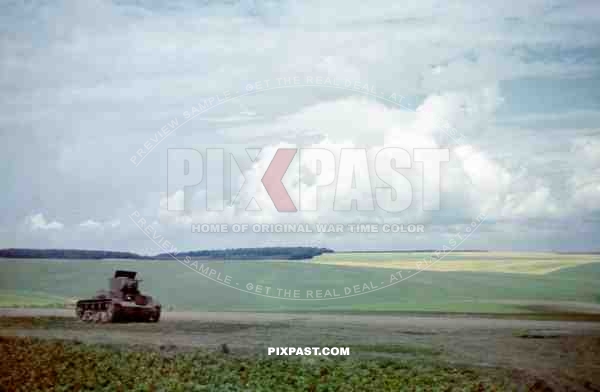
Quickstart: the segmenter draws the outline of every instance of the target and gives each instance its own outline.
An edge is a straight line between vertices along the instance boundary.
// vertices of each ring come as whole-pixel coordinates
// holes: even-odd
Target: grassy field
[[[415,261],[424,258],[423,254],[386,253],[354,254],[339,253],[320,257],[310,262],[212,262],[210,267],[233,278],[229,288],[209,280],[175,261],[127,261],[123,260],[85,261],[18,260],[0,259],[0,306],[57,306],[90,296],[97,290],[107,286],[107,281],[115,269],[129,269],[138,271],[143,281],[142,288],[158,298],[166,309],[182,310],[281,311],[409,311],[505,313],[531,311],[522,304],[532,301],[573,301],[587,303],[600,303],[600,256],[508,253],[453,253],[437,263],[434,270],[424,271],[396,285],[357,296],[321,301],[298,301],[262,297],[236,290],[231,287],[245,288],[248,283],[272,287],[272,293],[278,289],[293,290],[336,290],[341,294],[346,287],[368,283],[379,285],[389,282],[390,274],[400,270],[404,277],[415,271]]]

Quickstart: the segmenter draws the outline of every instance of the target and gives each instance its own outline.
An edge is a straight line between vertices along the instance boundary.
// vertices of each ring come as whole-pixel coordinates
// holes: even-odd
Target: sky
[[[71,248],[125,250],[148,254],[163,251],[156,246],[166,239],[180,250],[265,246],[321,246],[341,250],[442,248],[481,216],[485,217],[459,248],[526,251],[599,251],[600,211],[600,1],[561,1],[449,2],[309,1],[171,1],[162,6],[154,1],[89,1],[15,2],[4,4],[0,22],[0,122],[3,190],[0,194],[0,247]],[[388,146],[408,150],[414,165],[403,172],[412,185],[411,207],[393,214],[388,211],[333,211],[336,183],[318,188],[320,204],[316,211],[279,212],[261,187],[260,179],[279,148],[327,149],[339,161],[342,149],[365,148],[371,169],[375,154]],[[227,178],[227,190],[246,189],[249,193],[221,211],[206,211],[206,201],[215,195],[206,189],[206,180],[219,174],[205,168],[204,183],[170,193],[167,175],[170,149],[204,149],[218,147],[238,154],[248,147],[260,152]],[[192,233],[191,224],[233,224],[423,224],[423,233],[232,233]],[[431,212],[424,208],[424,187],[433,180],[414,159],[414,148],[448,148],[450,158],[440,169],[440,209]],[[296,206],[301,187],[315,187],[316,173],[301,163],[297,153],[282,181]],[[141,159],[139,152],[149,141],[163,139],[160,131],[174,120],[181,124]],[[184,123],[188,114],[209,98],[230,97]],[[130,217],[135,213],[151,226],[155,241]],[[182,204],[184,211],[169,211],[169,199]],[[247,209],[253,195],[260,210]],[[448,129],[457,131],[461,139],[449,138]],[[308,84],[318,77],[330,85]],[[284,83],[295,78],[300,81],[295,87]],[[371,171],[373,191],[379,181]]]

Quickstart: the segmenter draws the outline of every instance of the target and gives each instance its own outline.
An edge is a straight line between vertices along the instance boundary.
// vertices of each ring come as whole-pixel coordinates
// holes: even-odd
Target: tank
[[[92,299],[85,299],[77,301],[76,306],[76,314],[79,319],[86,322],[94,322],[107,323],[124,321],[141,322],[158,322],[161,314],[161,307],[160,303],[148,295],[143,294],[138,290],[140,280],[136,278],[137,273],[133,271],[116,270],[113,278],[109,279],[109,290],[99,290]]]

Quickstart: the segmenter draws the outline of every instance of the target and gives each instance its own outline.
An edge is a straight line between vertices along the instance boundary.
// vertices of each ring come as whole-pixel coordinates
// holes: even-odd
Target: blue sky
[[[0,247],[64,247],[145,250],[154,246],[127,217],[138,210],[180,249],[295,244],[328,246],[338,249],[438,248],[484,210],[488,218],[463,247],[508,250],[595,250],[600,229],[600,4],[596,1],[510,1],[492,5],[474,1],[401,3],[393,2],[228,2],[168,1],[169,7],[150,1],[47,2],[6,4],[0,17],[0,130],[3,140],[0,151],[4,159],[0,174],[6,185],[0,197]],[[264,148],[267,152],[283,146],[307,146],[336,149],[345,146],[376,148],[392,144],[408,149],[448,144],[439,131],[442,118],[466,136],[462,145],[450,145],[451,157],[443,176],[440,212],[426,213],[417,202],[404,213],[393,217],[362,213],[334,214],[328,210],[283,217],[266,204],[259,215],[234,208],[220,215],[194,210],[182,215],[165,211],[166,189],[165,165],[167,149],[223,144]],[[403,95],[408,109],[352,91],[318,88],[284,89],[235,99],[179,129],[136,168],[128,160],[144,142],[170,120],[210,96],[241,89],[249,83],[292,76],[320,76],[367,83],[381,91]],[[380,222],[423,223],[428,229],[421,235],[201,235],[190,233],[190,223],[281,222]],[[206,198],[200,186],[185,193],[190,201]],[[263,162],[243,169],[259,170]],[[294,182],[286,183],[293,194]]]

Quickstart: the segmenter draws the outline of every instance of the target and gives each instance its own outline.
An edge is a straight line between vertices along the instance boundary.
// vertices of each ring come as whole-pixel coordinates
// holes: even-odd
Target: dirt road
[[[427,356],[453,363],[506,368],[540,379],[559,390],[600,390],[600,322],[576,321],[549,321],[495,318],[471,316],[358,315],[352,314],[205,312],[166,312],[159,324],[85,324],[75,319],[72,310],[54,309],[0,309],[0,335],[34,336],[44,338],[75,339],[86,342],[151,346],[159,348],[166,353],[198,348],[218,349],[226,343],[233,354],[250,355],[266,355],[268,346],[350,346],[352,355],[413,356]]]

